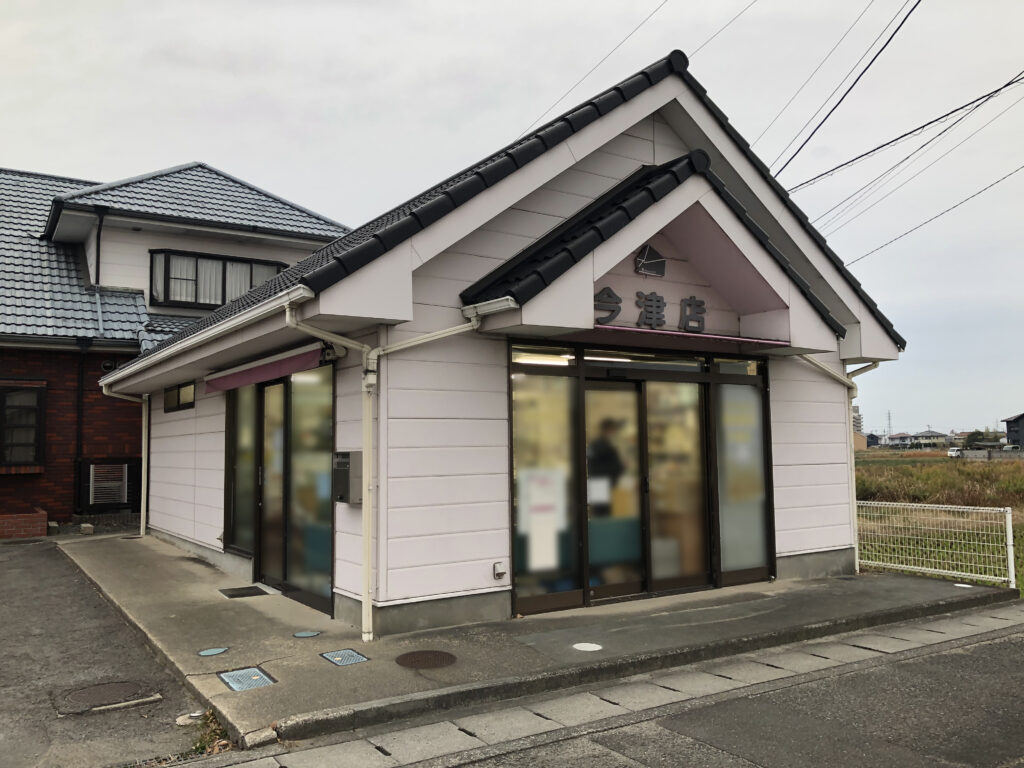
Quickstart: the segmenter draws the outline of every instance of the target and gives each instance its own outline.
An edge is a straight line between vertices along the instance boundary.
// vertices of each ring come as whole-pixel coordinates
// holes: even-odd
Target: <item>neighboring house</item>
[[[869,447],[867,437],[861,433],[856,431],[853,433],[854,449],[857,450],[865,450]]]
[[[921,432],[915,433],[912,437],[912,444],[916,447],[946,447],[951,440],[947,434],[933,430],[926,430]]]
[[[104,386],[121,395],[147,396],[155,435],[176,435],[150,445],[149,527],[203,556],[362,627],[365,635],[590,605],[602,600],[781,578],[854,572],[855,544],[848,367],[896,359],[906,343],[690,74],[685,56],[678,51],[337,241],[102,378]],[[197,405],[186,413],[164,406],[167,388],[194,388]],[[229,457],[222,472],[213,462],[225,444]],[[211,468],[193,476],[169,469],[182,466]]]
[[[1006,440],[1008,444],[1015,445],[1024,445],[1024,413],[1022,413],[1002,420],[1006,425]]]
[[[879,435],[873,433],[869,433],[865,436],[866,438],[866,447],[869,448],[879,446],[881,439]]]
[[[193,163],[126,180],[105,184],[0,168],[0,487],[0,538],[46,534],[47,521],[70,521],[75,514],[138,508],[140,496],[141,426],[139,404],[102,396],[97,379],[223,304],[252,289],[348,230],[342,225],[287,202],[203,164]]]
[[[882,444],[894,448],[909,448],[913,442],[913,436],[909,433],[893,433],[882,438]]]

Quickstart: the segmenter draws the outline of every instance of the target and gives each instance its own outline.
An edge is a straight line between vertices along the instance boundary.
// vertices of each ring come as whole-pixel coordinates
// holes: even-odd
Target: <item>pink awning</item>
[[[205,392],[225,391],[279,378],[298,372],[314,368],[319,365],[321,354],[321,344],[317,344],[277,355],[262,361],[208,376],[205,380]]]

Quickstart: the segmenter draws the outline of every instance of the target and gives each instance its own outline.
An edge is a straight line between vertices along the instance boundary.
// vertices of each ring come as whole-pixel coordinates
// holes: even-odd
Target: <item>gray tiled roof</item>
[[[397,207],[328,244],[309,257],[167,339],[161,346],[168,346],[238,314],[299,284],[305,284],[317,292],[345,277],[444,216],[480,192],[509,175],[575,133],[668,76],[675,75],[686,83],[774,190],[808,233],[818,244],[900,349],[905,348],[906,342],[880,310],[786,192],[689,71],[686,56],[677,50],[630,77],[556,118],[508,146]]]
[[[303,237],[324,241],[329,241],[349,233],[348,227],[278,197],[203,163],[194,162],[125,180],[78,189],[58,196],[57,205],[69,208],[102,206],[114,211],[154,218],[219,225],[230,228]],[[57,217],[53,211],[47,225],[47,235],[51,234]]]
[[[0,334],[72,338],[78,337],[129,342],[137,341],[139,327],[145,322],[146,310],[142,292],[91,290],[85,287],[84,276],[80,274],[80,256],[75,248],[55,244],[38,238],[53,196],[89,184],[83,181],[0,169]]]

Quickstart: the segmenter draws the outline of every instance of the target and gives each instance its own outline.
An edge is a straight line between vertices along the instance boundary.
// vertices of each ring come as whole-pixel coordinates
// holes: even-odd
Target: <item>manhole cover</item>
[[[272,685],[275,681],[258,667],[252,667],[226,672],[218,673],[218,677],[233,691],[242,691]]]
[[[83,710],[125,702],[140,697],[142,693],[142,686],[137,683],[125,681],[92,685],[72,691],[65,695],[64,699],[67,705],[77,710]]]
[[[401,666],[414,669],[431,669],[445,667],[455,663],[457,657],[449,652],[433,650],[424,650],[408,652],[396,658],[396,663]]]

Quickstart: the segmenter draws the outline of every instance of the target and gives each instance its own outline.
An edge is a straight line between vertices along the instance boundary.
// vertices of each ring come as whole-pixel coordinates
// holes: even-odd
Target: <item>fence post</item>
[[[1004,508],[1007,543],[1007,557],[1008,577],[1009,587],[1012,589],[1016,588],[1015,561],[1014,548],[1014,538],[1012,518],[1012,508],[1008,507]]]

